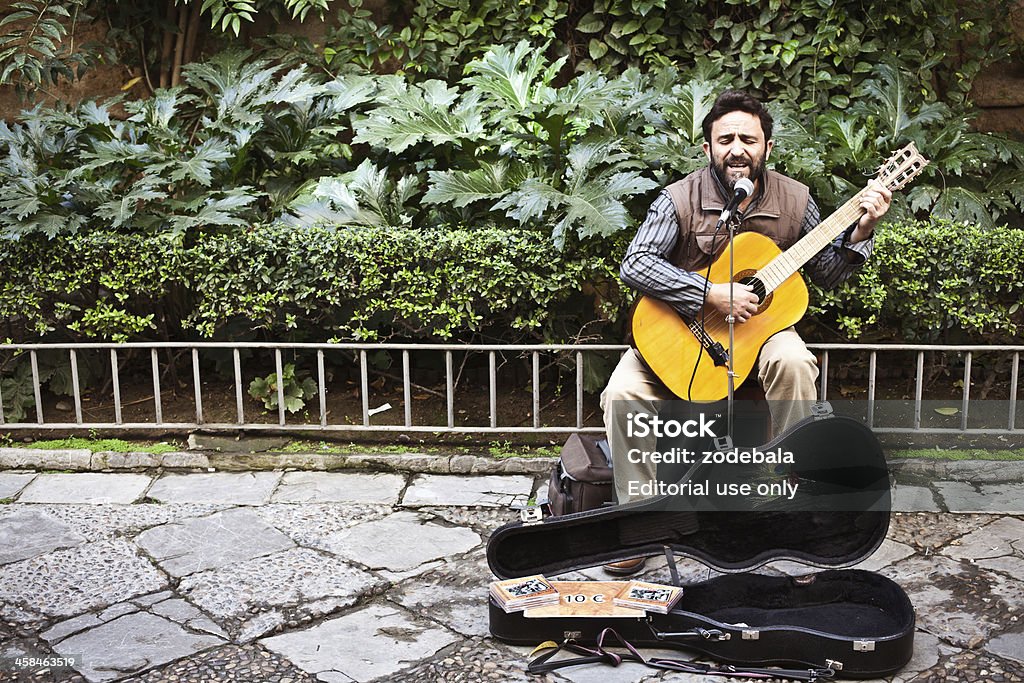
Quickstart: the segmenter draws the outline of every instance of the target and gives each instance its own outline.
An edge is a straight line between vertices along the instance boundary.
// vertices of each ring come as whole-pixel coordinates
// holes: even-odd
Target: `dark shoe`
[[[605,564],[603,567],[607,573],[618,576],[629,576],[640,572],[645,568],[646,558],[642,557],[613,563]]]

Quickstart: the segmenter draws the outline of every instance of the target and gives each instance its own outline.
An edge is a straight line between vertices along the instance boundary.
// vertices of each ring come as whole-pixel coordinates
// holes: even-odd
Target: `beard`
[[[756,183],[763,176],[765,169],[765,156],[762,154],[752,160],[746,157],[718,157],[712,164],[712,168],[719,179],[729,190],[733,189],[738,179],[745,177]]]

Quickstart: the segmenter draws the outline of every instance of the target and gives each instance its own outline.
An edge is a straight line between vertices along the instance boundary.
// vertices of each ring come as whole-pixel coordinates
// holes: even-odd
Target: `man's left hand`
[[[871,180],[861,197],[860,206],[866,213],[859,219],[857,226],[850,236],[850,243],[856,243],[870,238],[873,234],[875,227],[881,218],[888,211],[892,198],[892,193],[877,180]]]

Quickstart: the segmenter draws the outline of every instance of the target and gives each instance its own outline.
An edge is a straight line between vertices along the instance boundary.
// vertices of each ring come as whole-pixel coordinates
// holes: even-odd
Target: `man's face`
[[[711,130],[711,143],[703,143],[703,148],[719,178],[731,189],[738,179],[746,177],[757,183],[764,171],[765,164],[773,145],[773,140],[765,141],[759,118],[755,115],[740,110],[726,114],[713,122]]]

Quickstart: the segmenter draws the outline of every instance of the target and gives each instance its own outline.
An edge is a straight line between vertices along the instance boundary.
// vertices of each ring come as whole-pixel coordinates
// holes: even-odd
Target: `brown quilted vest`
[[[672,264],[689,271],[696,271],[707,267],[710,261],[724,250],[728,237],[724,227],[715,240],[715,226],[725,205],[710,167],[705,167],[666,187],[675,207],[679,229],[679,237],[671,257]],[[809,199],[808,186],[773,171],[766,171],[761,180],[762,193],[748,209],[738,228],[738,232],[754,231],[769,237],[784,251],[797,242]],[[715,254],[711,254],[713,242]]]

